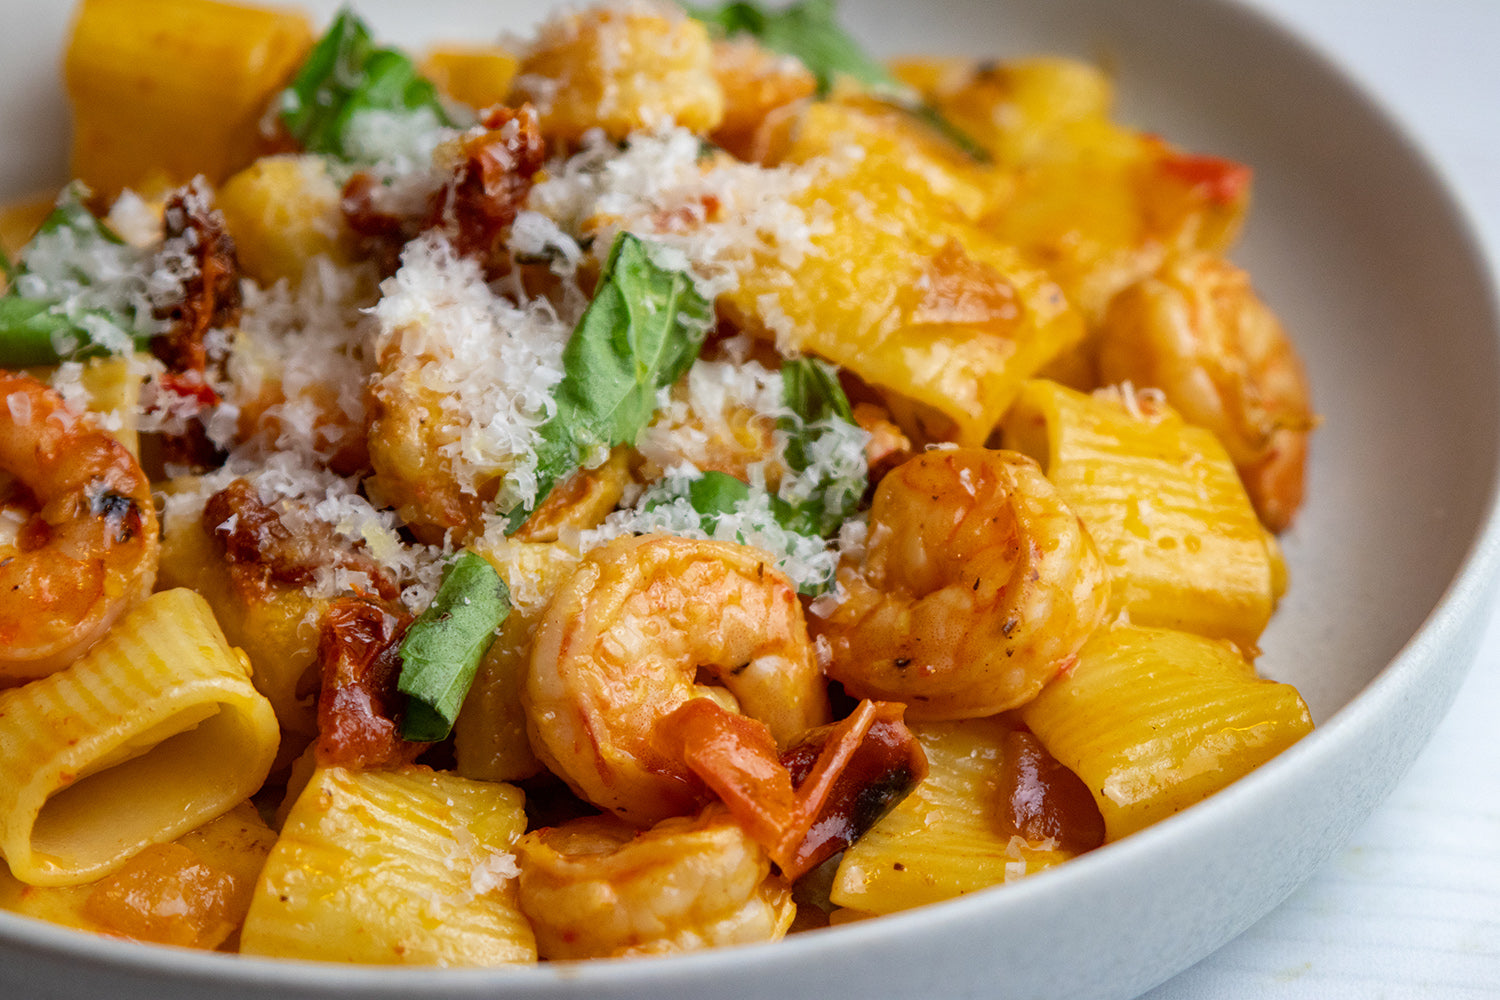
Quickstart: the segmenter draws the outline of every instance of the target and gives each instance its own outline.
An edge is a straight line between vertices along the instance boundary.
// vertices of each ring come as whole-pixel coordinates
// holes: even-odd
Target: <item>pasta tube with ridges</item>
[[[1030,843],[1001,822],[1000,774],[1003,758],[1002,740],[1014,726],[1003,716],[953,722],[917,722],[910,724],[927,757],[930,772],[914,791],[843,854],[831,893],[833,903],[866,913],[889,913],[948,899],[1030,874],[1074,856],[1048,842]]]
[[[15,877],[34,885],[62,885],[91,881],[109,873],[147,845],[169,841],[231,808],[260,788],[278,748],[279,734],[272,706],[252,687],[246,662],[226,641],[205,601],[194,593],[180,589],[154,594],[118,622],[110,633],[70,668],[0,695],[0,755],[11,764],[0,772],[0,850]]]
[[[1020,716],[1049,752],[1086,782],[1105,820],[1107,839],[1113,841],[1186,808],[1252,771],[1309,732],[1313,727],[1306,704],[1293,686],[1262,679],[1230,645],[1183,632],[1121,626],[1096,633],[1080,652],[1077,664],[1020,711]]]
[[[353,771],[342,768],[320,768],[297,799],[263,872],[241,936],[241,952],[275,957],[368,963],[483,966],[534,962],[537,952],[531,927],[517,906],[511,847],[526,827],[522,792],[510,785],[474,781],[414,766],[400,771]]]
[[[1026,384],[1003,426],[1005,444],[1038,460],[1069,507],[1084,521],[1111,573],[1114,609],[1126,611],[1135,624],[1175,628],[1236,642],[1250,655],[1273,610],[1276,587],[1271,548],[1238,475],[1222,445],[1209,432],[1189,425],[1164,406],[1142,416],[1125,404],[1081,393],[1043,379]]]

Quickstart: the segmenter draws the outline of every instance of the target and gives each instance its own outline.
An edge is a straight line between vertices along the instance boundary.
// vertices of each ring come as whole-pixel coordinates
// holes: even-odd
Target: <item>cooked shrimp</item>
[[[768,856],[719,805],[712,805],[695,817],[672,817],[644,832],[608,815],[588,817],[526,834],[515,847],[520,869],[518,901],[534,927],[540,956],[546,960],[659,955],[725,945],[777,940],[785,934],[797,910],[784,880],[771,876]]]
[[[1158,273],[1123,290],[1112,301],[1102,325],[1098,372],[1105,383],[1132,382],[1137,388],[1158,387],[1186,420],[1215,432],[1229,453],[1264,524],[1275,532],[1289,527],[1302,500],[1309,433],[1315,424],[1306,374],[1293,346],[1275,315],[1255,294],[1245,273],[1228,262],[1210,255],[1195,255],[1167,263]]]
[[[29,512],[12,545],[0,549],[0,681],[40,677],[68,664],[101,637],[125,610],[150,592],[156,573],[159,538],[149,481],[133,456],[116,439],[65,405],[61,397],[38,380],[20,373],[0,372],[0,471],[9,474],[20,488],[11,492]]]
[[[538,756],[587,800],[639,826],[692,811],[701,800],[701,785],[682,762],[668,759],[652,740],[658,722],[692,697],[710,697],[764,723],[780,746],[829,719],[827,695],[794,585],[757,549],[723,542],[648,535],[618,539],[590,552],[554,598],[535,635],[523,696],[529,731]]]
[[[1080,521],[1064,506],[1035,463],[1017,453],[979,449],[945,449],[926,452],[896,468],[881,481],[872,503],[868,544],[861,562],[842,565],[838,579],[846,595],[820,628],[830,648],[829,674],[855,696],[907,702],[909,718],[929,720],[987,716],[1025,703],[1066,666],[1105,615],[1108,591],[1105,566]]]
[[[491,503],[498,483],[493,475],[477,487],[460,475],[451,456],[460,433],[453,418],[444,411],[444,393],[425,383],[420,369],[432,360],[423,356],[413,361],[397,349],[389,349],[380,356],[380,375],[371,384],[368,397],[367,455],[374,472],[365,485],[380,502],[395,508],[408,528],[424,541],[439,541],[450,531],[463,540],[481,530],[484,512]]]

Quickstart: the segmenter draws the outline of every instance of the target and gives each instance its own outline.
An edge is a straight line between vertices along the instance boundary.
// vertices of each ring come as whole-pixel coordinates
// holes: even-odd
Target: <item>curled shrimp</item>
[[[68,664],[106,633],[118,616],[151,591],[157,566],[159,538],[149,481],[133,456],[118,440],[69,408],[58,394],[30,375],[0,371],[0,470],[13,478],[9,503],[0,495],[0,510],[26,511],[12,544],[0,545],[0,681],[41,677]]]
[[[692,697],[707,697],[764,723],[779,746],[829,720],[827,693],[794,586],[759,550],[725,542],[649,535],[618,539],[588,553],[552,601],[535,634],[522,698],[531,740],[540,758],[583,798],[639,826],[694,810],[701,800],[701,786],[684,763],[663,752],[654,736],[659,722]]]
[[[1101,328],[1099,371],[1104,383],[1132,382],[1137,388],[1156,387],[1186,420],[1213,431],[1226,448],[1264,525],[1276,532],[1289,527],[1303,498],[1308,439],[1315,422],[1306,374],[1292,344],[1273,312],[1256,296],[1244,271],[1212,255],[1194,255],[1169,262],[1155,275],[1126,288],[1111,301]]]
[[[838,578],[845,595],[819,629],[829,648],[828,673],[855,696],[907,702],[909,718],[930,720],[987,716],[1026,703],[1067,665],[1105,615],[1109,587],[1105,567],[1080,520],[1065,507],[1035,462],[1017,453],[979,449],[943,449],[926,452],[897,467],[882,480],[873,498],[867,547],[862,560],[841,566]]]
[[[784,935],[797,911],[786,882],[770,874],[768,856],[719,805],[710,806],[697,816],[668,818],[644,833],[609,815],[592,816],[526,834],[514,847],[520,869],[518,903],[532,922],[542,959],[572,959],[656,955],[778,939]]]

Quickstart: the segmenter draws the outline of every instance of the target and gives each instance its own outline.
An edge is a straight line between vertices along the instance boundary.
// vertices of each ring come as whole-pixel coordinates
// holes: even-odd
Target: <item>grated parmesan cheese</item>
[[[153,335],[166,331],[167,321],[162,317],[185,296],[185,283],[197,275],[197,267],[186,244],[187,237],[165,242],[157,252],[126,242],[116,242],[82,234],[68,225],[37,233],[20,254],[21,273],[13,281],[16,295],[52,302],[51,312],[65,317],[110,354],[127,354],[134,348],[134,334]],[[54,344],[60,354],[69,354],[76,345],[70,342]],[[74,189],[69,189],[62,198],[75,197]]]
[[[534,502],[537,493],[536,454],[539,427],[556,411],[551,392],[563,376],[562,352],[575,323],[544,298],[528,298],[517,303],[489,288],[477,262],[459,255],[443,234],[431,230],[406,246],[399,271],[382,285],[382,297],[374,311],[380,327],[377,351],[382,361],[380,379],[396,388],[404,381],[437,398],[453,432],[453,441],[441,448],[461,487],[472,494],[479,482],[504,475],[500,506]]]
[[[783,404],[783,375],[749,359],[739,362],[699,359],[677,386],[664,393],[659,415],[636,442],[650,476],[659,468],[661,477],[624,508],[609,515],[601,527],[579,533],[576,543],[584,551],[622,535],[660,532],[687,537],[734,541],[762,548],[803,591],[823,589],[833,581],[844,539],[833,544],[783,528],[772,509],[772,496],[791,504],[832,502],[828,484],[864,474],[867,432],[841,420],[820,421],[812,426],[822,431],[809,440],[806,469],[794,473],[783,460],[789,436],[800,427],[796,415]],[[747,453],[743,473],[750,486],[749,498],[733,512],[719,515],[709,531],[686,496],[688,485],[725,457],[726,445],[737,437],[736,416],[741,426],[758,424],[770,429],[770,449]],[[847,540],[852,544],[863,540],[863,531],[854,531]],[[732,351],[746,348],[731,344]]]
[[[401,110],[363,109],[350,116],[341,133],[344,153],[350,159],[363,164],[371,164],[376,176],[393,177],[423,171],[431,165],[433,153],[438,146],[459,132],[444,124],[431,107]]]
[[[674,258],[661,264],[688,268],[702,294],[711,299],[736,288],[745,269],[754,266],[757,254],[773,254],[790,270],[817,251],[812,239],[830,230],[827,218],[810,219],[792,200],[816,180],[819,167],[763,167],[722,156],[704,157],[700,138],[685,128],[666,124],[631,135],[622,149],[597,129],[585,135],[582,149],[563,162],[548,166],[548,178],[531,190],[527,207],[552,219],[563,230],[578,237],[593,236],[592,251],[601,262],[616,232],[631,231],[671,251]]]

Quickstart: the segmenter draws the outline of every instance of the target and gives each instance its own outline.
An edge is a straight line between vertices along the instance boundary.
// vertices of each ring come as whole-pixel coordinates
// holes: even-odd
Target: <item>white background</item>
[[[1353,1000],[1471,1000],[1500,998],[1500,609],[1498,605],[1476,663],[1452,710],[1402,783],[1319,875],[1243,936],[1146,996],[1146,1000]],[[1492,261],[1492,273],[1500,274],[1500,0],[1245,0],[1307,38],[1376,96],[1427,152],[1469,213]]]

